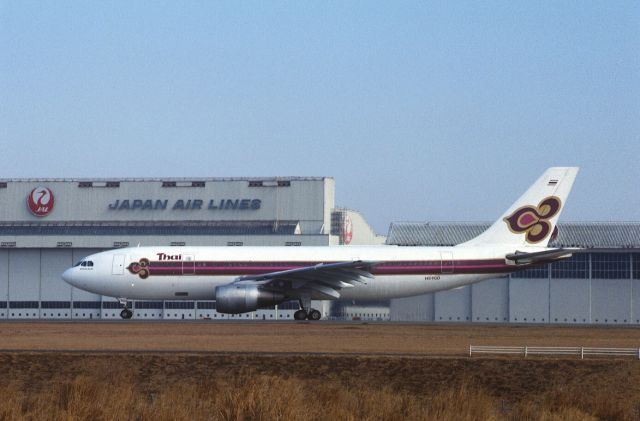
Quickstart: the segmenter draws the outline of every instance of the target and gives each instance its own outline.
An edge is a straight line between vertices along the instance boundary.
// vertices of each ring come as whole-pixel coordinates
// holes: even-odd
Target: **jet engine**
[[[283,294],[264,290],[255,285],[231,284],[215,287],[216,301],[216,311],[222,313],[235,314],[253,311],[258,309],[275,305],[287,299]]]

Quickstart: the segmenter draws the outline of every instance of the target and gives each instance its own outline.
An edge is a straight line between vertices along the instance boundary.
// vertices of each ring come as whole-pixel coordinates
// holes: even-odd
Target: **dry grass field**
[[[413,419],[456,420],[640,420],[640,361],[631,358],[579,360],[575,358],[470,358],[465,355],[468,344],[600,346],[638,347],[640,335],[637,329],[360,324],[128,323],[2,323],[0,329],[0,420],[273,420],[309,419],[314,420],[394,420]]]

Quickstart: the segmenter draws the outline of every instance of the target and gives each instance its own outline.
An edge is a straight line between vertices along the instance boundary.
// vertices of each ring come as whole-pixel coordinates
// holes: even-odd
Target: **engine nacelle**
[[[285,300],[287,298],[280,293],[262,290],[256,285],[231,284],[215,287],[216,301],[216,311],[220,313],[234,314],[250,312],[258,309],[275,305]]]

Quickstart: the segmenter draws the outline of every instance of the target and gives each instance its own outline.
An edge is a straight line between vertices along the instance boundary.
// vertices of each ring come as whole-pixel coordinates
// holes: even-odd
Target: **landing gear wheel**
[[[301,310],[296,311],[294,314],[294,319],[297,320],[303,320],[307,319],[307,312],[301,309]]]
[[[127,308],[126,308],[122,310],[120,314],[121,318],[125,319],[126,320],[131,319],[133,315],[133,312]]]
[[[313,309],[312,308],[307,317],[310,320],[316,321],[321,319],[322,315],[321,315],[320,311]]]

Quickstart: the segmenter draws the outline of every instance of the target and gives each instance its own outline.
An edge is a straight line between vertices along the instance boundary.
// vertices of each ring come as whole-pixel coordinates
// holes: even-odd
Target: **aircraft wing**
[[[250,283],[260,285],[267,288],[287,293],[306,292],[316,295],[324,295],[328,299],[336,299],[340,297],[340,290],[352,287],[357,284],[366,284],[368,280],[374,277],[371,273],[371,268],[380,262],[362,261],[355,261],[351,262],[325,263],[282,271],[273,272],[256,275],[248,275],[237,278],[233,283]]]

